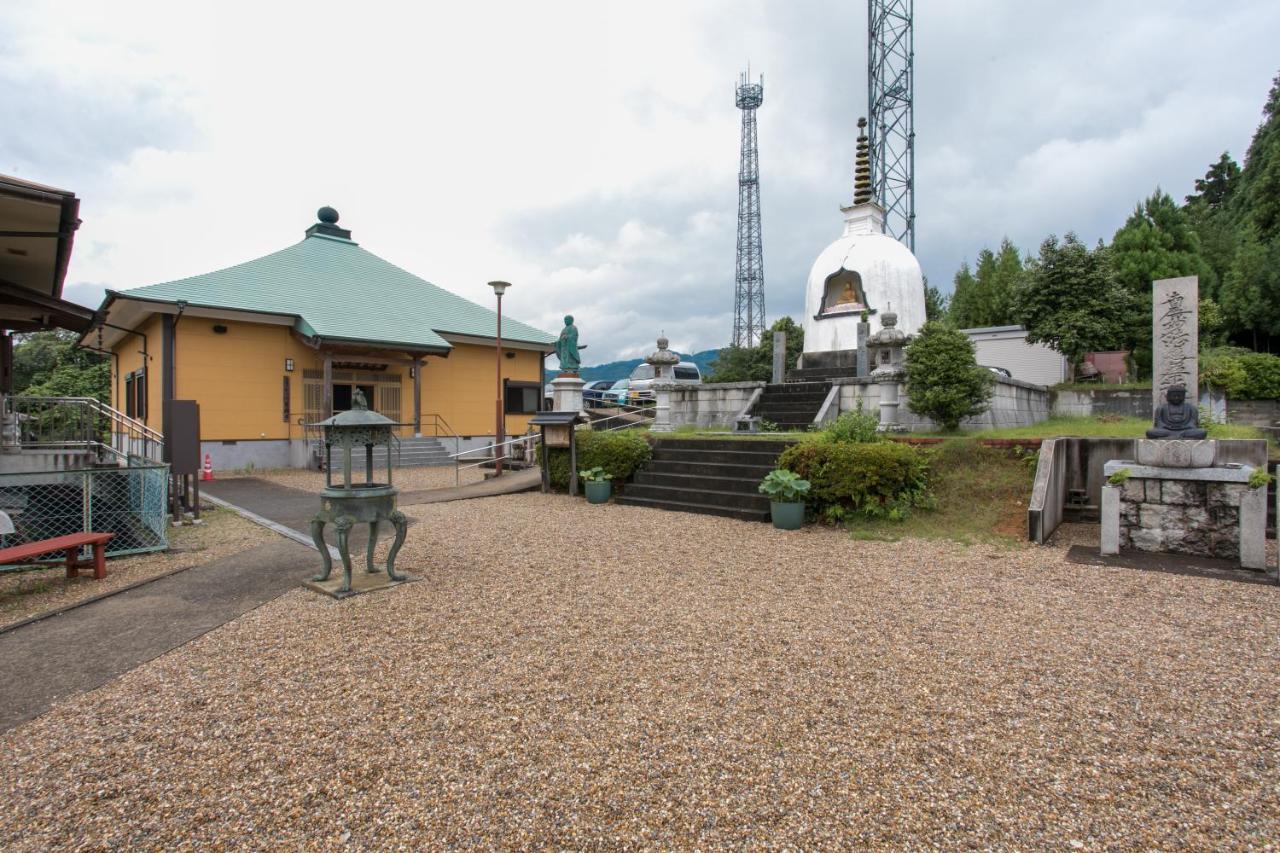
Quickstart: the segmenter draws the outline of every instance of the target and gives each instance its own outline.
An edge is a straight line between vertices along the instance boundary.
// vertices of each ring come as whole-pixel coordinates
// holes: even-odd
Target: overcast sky
[[[841,231],[840,205],[851,201],[856,119],[866,112],[866,4],[861,2],[502,2],[468,3],[96,2],[7,3],[0,13],[0,172],[74,190],[83,202],[66,297],[96,307],[105,288],[126,289],[221,268],[277,250],[299,239],[320,205],[334,205],[359,244],[417,275],[487,305],[490,278],[514,282],[503,305],[513,316],[555,332],[564,313],[576,314],[588,364],[647,353],[660,330],[683,352],[723,346],[731,336],[740,118],[732,86],[747,62],[765,77],[759,128],[766,298],[769,321],[802,308],[804,279],[815,256]],[[1050,232],[1109,239],[1139,200],[1159,185],[1179,199],[1224,149],[1242,159],[1280,59],[1280,2],[921,0],[916,5],[917,253],[931,282],[948,291],[957,265],[1007,235],[1026,251]]]

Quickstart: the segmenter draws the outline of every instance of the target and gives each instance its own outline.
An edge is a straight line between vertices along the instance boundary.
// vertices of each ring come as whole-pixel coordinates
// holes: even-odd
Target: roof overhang
[[[250,311],[130,296],[127,292],[108,291],[103,303],[96,313],[93,326],[102,326],[102,347],[110,349],[153,315],[164,314],[220,320],[248,322],[297,328],[304,334],[310,334],[310,328],[299,328],[301,321],[297,315]],[[81,338],[80,346],[86,346],[87,330]]]
[[[75,230],[79,227],[79,201],[72,192],[0,175],[0,280],[5,284],[6,294],[0,297],[0,328],[22,331],[59,326],[76,330],[83,328],[81,307],[62,300],[62,291],[71,255]],[[30,301],[39,298],[52,301],[34,305]],[[32,312],[32,308],[43,308],[44,312]],[[22,291],[30,291],[30,300]]]
[[[41,294],[27,288],[0,279],[0,328],[17,332],[30,332],[53,328],[60,328],[83,333],[91,327],[95,314],[93,310],[65,300]]]
[[[444,339],[451,344],[470,344],[491,347],[496,345],[496,338],[455,334],[437,329],[436,332]],[[552,343],[533,342],[510,339],[504,336],[502,342],[504,349],[530,350],[545,353],[554,352],[556,346]]]
[[[308,342],[317,347],[338,350],[346,348],[369,348],[427,355],[448,355],[451,348],[385,340],[378,340],[312,335],[307,338]]]

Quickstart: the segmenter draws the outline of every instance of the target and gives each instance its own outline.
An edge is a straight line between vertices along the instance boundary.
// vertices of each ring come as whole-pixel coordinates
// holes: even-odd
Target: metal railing
[[[82,451],[98,463],[127,464],[130,458],[160,463],[163,455],[163,436],[158,431],[96,399],[83,397],[53,397],[7,396],[3,398],[3,421],[6,429],[0,430],[0,446],[8,450],[35,449],[58,451]]]

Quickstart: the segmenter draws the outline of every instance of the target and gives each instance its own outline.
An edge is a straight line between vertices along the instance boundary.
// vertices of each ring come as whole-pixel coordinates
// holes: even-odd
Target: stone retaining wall
[[[1047,387],[1015,379],[997,376],[988,410],[979,416],[961,421],[961,428],[970,430],[1029,426],[1049,419],[1049,393]],[[840,389],[840,412],[856,410],[860,400],[864,411],[879,412],[879,386],[872,379],[835,379]],[[901,390],[898,420],[909,431],[931,431],[938,428],[931,420],[910,411],[905,386]]]
[[[670,391],[671,408],[670,417],[673,426],[694,425],[699,427],[722,426],[731,426],[758,389],[764,389],[766,382],[736,382],[732,383],[706,383],[698,385],[682,385]]]

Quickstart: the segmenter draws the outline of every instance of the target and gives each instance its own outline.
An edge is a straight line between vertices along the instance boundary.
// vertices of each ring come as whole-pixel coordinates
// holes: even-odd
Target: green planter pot
[[[805,502],[786,502],[770,501],[772,522],[776,529],[793,530],[799,529],[803,526],[805,513]]]
[[[585,483],[585,494],[588,502],[592,504],[600,504],[607,503],[611,494],[611,481],[592,481]]]

